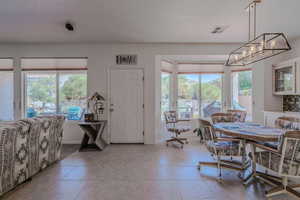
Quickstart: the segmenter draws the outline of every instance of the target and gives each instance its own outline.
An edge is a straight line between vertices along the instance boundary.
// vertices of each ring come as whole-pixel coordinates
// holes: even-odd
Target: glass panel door
[[[200,91],[199,74],[179,74],[178,77],[178,90],[177,109],[179,118],[184,119],[199,118],[200,114],[199,110],[200,106],[200,97],[199,93]]]
[[[222,74],[202,74],[200,80],[201,78],[201,116],[205,117],[210,117],[211,114],[222,111]]]
[[[252,71],[242,71],[238,72],[232,72],[232,92],[231,105],[232,109],[243,110],[247,111],[247,116],[246,120],[251,122],[252,118]]]

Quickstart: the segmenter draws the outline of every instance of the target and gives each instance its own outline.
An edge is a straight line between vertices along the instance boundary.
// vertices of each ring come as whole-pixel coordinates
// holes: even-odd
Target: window
[[[199,91],[200,93],[200,88],[199,77],[201,77],[197,74],[179,74],[178,77],[178,96],[177,103],[178,117],[183,119],[190,118],[198,118],[199,116],[199,111],[200,105],[199,107],[200,98]]]
[[[80,72],[76,73],[60,73],[59,76],[59,112],[68,115],[68,119],[73,119],[75,120],[80,119],[81,116],[78,116],[78,112],[79,113],[85,112],[86,107],[87,107],[86,103],[87,91],[87,77],[86,73]]]
[[[164,119],[164,112],[169,111],[171,107],[170,104],[171,86],[170,88],[171,82],[171,73],[161,72],[161,113],[162,119]]]
[[[33,117],[38,115],[59,114],[64,114],[70,120],[81,120],[82,114],[86,111],[87,83],[87,77],[86,70],[77,70],[77,68],[70,70],[70,67],[64,68],[61,71],[59,67],[54,70],[48,65],[46,71],[42,70],[46,68],[38,69],[34,68],[23,72],[24,86],[24,112],[27,117]],[[41,64],[49,64],[46,60],[42,62],[38,59]],[[60,66],[63,62],[60,60]]]
[[[178,103],[177,108],[180,118],[191,118],[208,117],[212,114],[216,112],[220,112],[222,109],[222,74],[214,73],[216,74],[201,74],[178,74]]]
[[[247,116],[246,120],[248,121],[252,120],[252,71],[248,70],[249,71],[240,71],[232,72],[231,77],[232,75],[232,97],[231,104],[232,109],[245,110],[247,111]]]
[[[11,59],[1,59],[0,57],[0,96],[3,98],[0,98],[0,121],[4,120],[5,121],[14,119],[14,108],[13,104],[14,100],[14,94],[13,96],[14,91],[14,87],[13,60]]]
[[[210,117],[211,114],[222,111],[222,74],[203,74],[200,76],[201,80],[201,116],[206,117]]]
[[[56,90],[57,92],[56,83],[56,73],[50,72],[25,72],[25,87],[26,117],[33,117],[37,115],[53,114],[57,113],[56,104]]]

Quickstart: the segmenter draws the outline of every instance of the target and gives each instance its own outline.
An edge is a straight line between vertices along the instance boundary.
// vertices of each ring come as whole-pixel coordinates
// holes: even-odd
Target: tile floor
[[[190,138],[193,140],[182,149],[171,146],[167,147],[163,144],[155,145],[111,145],[101,152],[76,152],[37,175],[30,181],[4,196],[3,200],[202,200],[244,200],[265,199],[264,194],[265,188],[263,184],[255,183],[247,187],[243,186],[236,172],[224,171],[223,176],[223,183],[216,182],[217,170],[212,168],[203,168],[199,172],[196,165],[199,160],[212,160],[202,144],[200,145],[198,138]],[[286,196],[280,196],[275,199],[292,199],[292,197]]]

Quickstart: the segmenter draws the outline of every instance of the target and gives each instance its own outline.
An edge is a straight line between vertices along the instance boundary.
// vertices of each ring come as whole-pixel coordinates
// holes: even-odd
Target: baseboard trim
[[[63,139],[62,144],[81,144],[81,141],[79,140],[70,140],[64,141]]]

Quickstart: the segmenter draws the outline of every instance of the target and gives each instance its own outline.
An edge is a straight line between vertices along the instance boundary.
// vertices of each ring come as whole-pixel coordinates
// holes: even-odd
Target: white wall
[[[0,47],[0,57],[16,57],[14,64],[16,71],[20,71],[20,57],[88,57],[88,93],[90,94],[97,91],[104,95],[107,99],[108,90],[107,85],[107,72],[109,68],[115,65],[115,55],[120,54],[138,54],[138,67],[144,68],[145,72],[145,144],[152,144],[159,140],[160,122],[160,56],[165,55],[225,55],[240,45],[234,44],[141,44],[18,44],[2,44]],[[300,40],[292,42],[293,51],[258,63],[253,66],[253,75],[254,85],[253,92],[256,109],[255,107],[254,117],[256,121],[263,122],[263,110],[281,108],[281,98],[272,95],[272,81],[271,64],[277,62],[285,60],[292,57],[300,56]],[[79,143],[83,134],[74,122],[72,123],[67,123],[64,138],[64,143]],[[17,106],[21,99],[21,92],[18,86],[14,93],[15,99]],[[16,84],[21,85],[21,80],[20,73],[15,73]],[[20,110],[16,110],[16,116],[20,116]],[[104,137],[108,138],[107,130]],[[229,82],[224,85],[230,85]],[[105,114],[107,115],[107,108]]]
[[[263,123],[263,110],[270,111],[282,111],[282,96],[277,96],[273,95],[272,74],[272,64],[279,63],[291,59],[295,58],[300,57],[300,39],[290,42],[292,50],[260,62],[254,64],[253,67],[253,92],[255,107],[254,113],[254,117],[255,121]]]
[[[17,70],[19,70],[20,62],[20,57],[88,57],[88,94],[98,91],[106,97],[108,93],[107,84],[107,70],[115,64],[115,55],[120,54],[138,54],[138,67],[144,68],[145,72],[145,143],[150,144],[155,143],[157,133],[160,129],[160,83],[159,79],[160,69],[155,65],[158,64],[155,56],[162,55],[223,55],[238,47],[234,44],[230,45],[216,44],[23,44],[19,45],[15,44],[4,44],[0,46],[0,57],[13,57],[17,58],[14,63]],[[79,142],[82,136],[78,127],[74,124],[66,124],[66,128],[64,142]],[[15,97],[17,104],[21,99],[21,90],[15,90]],[[15,76],[17,84],[21,84],[21,78],[18,72]],[[106,132],[105,138],[108,137]]]

